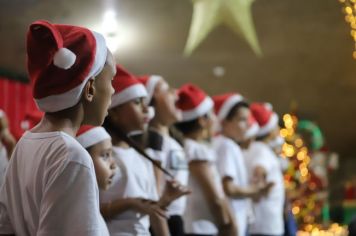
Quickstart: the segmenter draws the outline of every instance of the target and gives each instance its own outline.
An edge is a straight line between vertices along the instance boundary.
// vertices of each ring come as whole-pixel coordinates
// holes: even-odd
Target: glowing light
[[[313,228],[313,225],[309,224],[305,227],[305,229],[307,232],[311,232]]]
[[[295,153],[294,147],[291,145],[287,144],[283,147],[285,147],[284,150],[285,155],[288,157],[292,157]]]
[[[284,128],[280,130],[280,134],[283,138],[287,137],[288,133],[287,129]]]
[[[301,146],[302,148],[303,142],[301,138],[299,138],[295,140],[295,143],[296,147],[300,148]]]
[[[103,13],[102,21],[98,24],[91,27],[96,31],[104,35],[107,45],[111,52],[115,53],[117,50],[121,50],[132,47],[132,44],[136,42],[139,37],[135,34],[134,28],[128,23],[122,21],[122,20],[118,21],[117,15],[115,11],[111,9],[108,10]]]
[[[286,128],[288,129],[292,129],[293,127],[293,123],[292,116],[288,114],[287,114],[283,116],[283,120]]]
[[[297,206],[296,206],[292,208],[292,212],[295,216],[296,215],[300,212],[300,208]]]
[[[306,177],[308,174],[308,169],[307,168],[303,168],[302,170],[301,168],[301,175],[302,177]]]
[[[355,60],[356,58],[356,35],[354,31],[355,29],[356,31],[356,20],[354,12],[354,9],[356,12],[356,1],[354,0],[339,0],[341,4],[342,4],[346,7],[343,8],[343,10],[345,14],[345,21],[350,24],[351,30],[350,34],[354,41],[354,50],[352,55]]]
[[[288,136],[290,136],[294,135],[295,132],[294,129],[288,129],[287,132]]]
[[[299,153],[298,151],[297,158],[300,162],[301,161],[304,160],[306,156],[305,153],[300,151]]]
[[[348,6],[349,7],[345,7],[345,12],[350,15],[351,15],[353,11],[352,12],[352,8]]]

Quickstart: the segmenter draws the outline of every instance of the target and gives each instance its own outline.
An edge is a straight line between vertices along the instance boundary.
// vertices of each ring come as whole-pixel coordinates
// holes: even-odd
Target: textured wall
[[[196,83],[212,94],[228,91],[240,91],[251,100],[268,101],[274,104],[275,109],[280,113],[289,111],[291,101],[296,101],[299,106],[298,110],[302,116],[315,120],[323,129],[330,148],[340,153],[345,157],[356,158],[354,147],[356,135],[356,124],[355,120],[356,110],[356,62],[351,57],[353,46],[348,27],[345,22],[340,3],[336,0],[256,0],[253,6],[253,14],[257,31],[264,55],[261,59],[257,58],[243,40],[224,27],[220,27],[211,33],[207,39],[190,58],[183,58],[181,54],[188,32],[192,11],[192,7],[189,0],[119,0],[113,1],[118,13],[118,18],[123,25],[134,30],[137,36],[130,46],[120,49],[116,56],[118,61],[137,73],[154,73],[163,75],[176,86],[189,81]],[[33,20],[41,18],[63,23],[74,23],[89,26],[100,20],[105,1],[93,0],[52,1],[38,0],[25,1],[13,0],[1,0],[0,15],[1,56],[0,66],[16,71],[25,72],[24,40],[27,25]],[[224,66],[226,70],[225,77],[215,78],[211,70],[216,66]]]

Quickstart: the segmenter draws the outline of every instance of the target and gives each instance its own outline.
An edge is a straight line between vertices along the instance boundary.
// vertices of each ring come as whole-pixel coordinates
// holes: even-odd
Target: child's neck
[[[149,128],[157,132],[162,135],[169,135],[169,130],[168,126],[165,125],[161,123],[157,122],[151,122],[150,126]]]
[[[30,131],[35,133],[46,132],[50,132],[61,131],[66,133],[71,136],[75,137],[77,132],[79,129],[83,120],[84,114],[82,110],[79,105],[74,106],[65,110],[53,113],[46,113],[39,124]]]
[[[124,148],[129,148],[130,146],[124,141],[118,138],[113,135],[112,136],[112,142],[113,146]]]
[[[188,138],[199,142],[206,140],[204,139],[204,135],[203,131],[196,131],[194,132],[188,133],[184,135],[186,137],[184,138]]]

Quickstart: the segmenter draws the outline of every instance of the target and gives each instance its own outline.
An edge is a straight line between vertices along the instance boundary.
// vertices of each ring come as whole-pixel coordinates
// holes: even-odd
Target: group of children
[[[249,103],[241,94],[231,93],[210,97],[196,85],[186,84],[177,89],[171,88],[168,82],[160,76],[136,76],[116,64],[101,35],[88,29],[76,26],[52,24],[46,21],[36,21],[30,25],[27,37],[27,67],[33,87],[33,96],[40,110],[45,113],[40,122],[21,137],[12,153],[0,192],[0,234],[17,235],[156,235],[225,235],[284,235],[283,217],[284,192],[282,171],[278,158],[278,150],[282,143],[279,134],[278,117],[271,107],[262,103]]]

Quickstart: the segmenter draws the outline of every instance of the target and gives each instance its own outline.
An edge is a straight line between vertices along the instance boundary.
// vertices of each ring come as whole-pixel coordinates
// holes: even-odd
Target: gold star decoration
[[[251,13],[251,7],[253,0],[192,0],[193,4],[193,15],[188,38],[184,51],[185,56],[190,56],[192,53],[214,28],[221,24],[224,24],[245,39],[257,56],[261,56],[262,54],[256,34]]]

